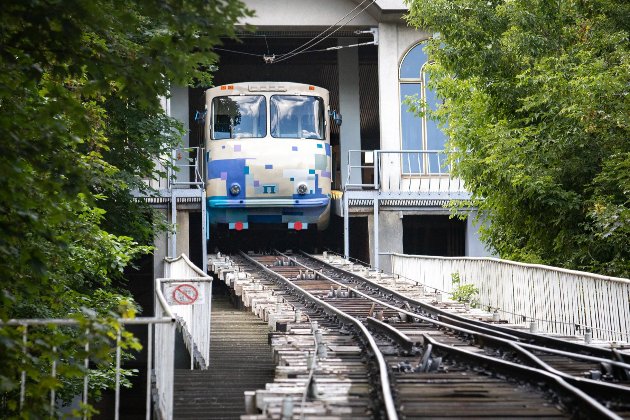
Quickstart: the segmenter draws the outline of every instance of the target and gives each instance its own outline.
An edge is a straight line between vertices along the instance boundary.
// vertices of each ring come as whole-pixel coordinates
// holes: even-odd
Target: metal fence
[[[450,167],[447,163],[448,154],[440,150],[350,150],[348,153],[348,162],[361,162],[357,165],[349,164],[346,189],[371,189],[394,192],[440,192],[449,193],[466,191],[462,179],[450,177]],[[362,180],[359,182],[351,182],[351,180]]]
[[[160,296],[156,308],[157,317],[129,318],[117,319],[115,323],[107,326],[94,322],[88,323],[73,319],[28,319],[10,320],[3,324],[4,327],[14,327],[22,333],[21,352],[26,369],[26,359],[42,356],[44,348],[49,348],[49,343],[41,338],[42,334],[52,336],[58,328],[69,328],[75,331],[75,337],[71,344],[81,346],[83,360],[69,359],[53,345],[52,352],[45,358],[50,359],[50,370],[46,375],[50,396],[50,417],[57,417],[57,380],[71,380],[76,377],[77,370],[83,372],[83,384],[80,399],[83,406],[80,410],[86,419],[88,415],[86,405],[94,402],[89,400],[90,372],[90,364],[93,359],[103,357],[94,353],[93,342],[95,335],[107,332],[115,336],[112,343],[115,356],[114,372],[115,376],[114,389],[114,419],[120,419],[121,360],[123,344],[122,337],[125,332],[125,327],[132,325],[146,325],[148,334],[147,351],[145,412],[147,420],[151,418],[151,379],[155,375],[156,408],[161,418],[168,419],[172,418],[172,400],[173,364],[175,344],[175,318],[171,312],[163,296]],[[24,369],[20,376],[19,412],[29,403],[29,387],[41,389],[43,385],[32,380]],[[152,366],[152,354],[156,356],[155,367]]]
[[[567,335],[583,334],[587,328],[591,329],[594,338],[609,341],[630,341],[630,280],[541,265],[527,264],[493,258],[455,257],[437,257],[391,254],[392,271],[400,276],[414,280],[428,287],[451,293],[454,288],[452,275],[458,273],[461,284],[473,284],[477,287],[480,306],[498,309],[510,323],[535,322],[540,331]]]
[[[50,362],[50,369],[42,374],[50,393],[49,413],[51,417],[58,417],[58,380],[71,380],[77,377],[77,371],[81,372],[82,378],[81,407],[77,408],[85,419],[89,416],[86,406],[90,402],[90,365],[104,358],[95,345],[95,339],[112,340],[105,343],[106,351],[114,360],[114,419],[120,419],[120,401],[122,374],[121,362],[127,327],[145,325],[147,329],[147,349],[145,418],[150,419],[154,411],[160,419],[171,420],[173,415],[173,391],[176,327],[181,330],[191,355],[191,370],[195,359],[203,370],[208,367],[210,344],[211,278],[193,264],[184,254],[176,259],[165,259],[165,278],[156,278],[155,283],[155,317],[123,318],[105,321],[70,319],[27,319],[11,320],[0,324],[5,330],[15,328],[7,333],[14,336],[21,335],[21,348],[17,350],[25,367],[20,376],[19,411],[29,404],[30,386],[41,390],[43,385],[31,377],[30,368],[26,360],[36,356]],[[191,304],[171,304],[172,296],[165,295],[164,291],[181,284],[194,286],[200,293]],[[60,345],[70,348],[74,346],[75,351],[61,351],[42,336],[52,337],[58,328],[70,329],[73,339]]]
[[[143,179],[149,187],[159,191],[162,190],[169,190],[175,188],[185,188],[196,187],[203,188],[204,183],[205,149],[201,147],[180,147],[172,149],[167,155],[162,155],[159,159],[155,159],[155,170],[156,178]]]

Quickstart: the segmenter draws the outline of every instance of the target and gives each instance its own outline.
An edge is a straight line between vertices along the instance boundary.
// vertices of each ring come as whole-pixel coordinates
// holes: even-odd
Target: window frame
[[[419,165],[417,172],[412,166],[408,159],[407,164],[410,168],[405,168],[404,156],[401,155],[401,173],[404,175],[444,175],[449,173],[446,168],[442,172],[442,156],[438,154],[438,169],[436,173],[431,170],[436,163],[432,163],[429,155],[426,151],[433,150],[428,147],[429,142],[427,124],[426,107],[431,104],[426,104],[428,88],[426,66],[431,63],[429,57],[424,53],[426,59],[421,65],[417,72],[417,77],[403,77],[402,72],[405,61],[416,48],[424,48],[429,40],[423,40],[411,46],[405,53],[400,61],[398,68],[399,121],[400,139],[400,146],[401,150],[419,150],[424,152],[421,159],[418,159]],[[420,135],[420,142],[418,149],[403,149],[404,140],[403,111],[403,85],[408,85],[415,84],[419,85],[419,99],[424,102],[422,111],[426,114],[420,117],[412,114],[408,111],[414,118],[419,118],[421,130]],[[444,143],[447,137],[444,134]]]
[[[326,129],[327,131],[326,105],[323,97],[318,95],[289,94],[285,93],[275,93],[269,96],[269,116],[268,120],[269,124],[269,137],[280,139],[287,138],[326,141],[327,137]],[[272,124],[273,114],[272,116],[273,97],[301,97],[314,98],[319,103],[321,115],[320,128],[320,137],[312,138],[314,137],[283,137],[274,135]]]
[[[269,130],[269,119],[268,117],[269,113],[267,97],[266,95],[256,94],[250,95],[236,94],[234,95],[218,95],[212,98],[211,104],[210,133],[210,137],[212,141],[228,140],[251,139],[259,139],[267,137]],[[263,103],[260,109],[265,111],[264,126],[264,130],[261,136],[247,136],[220,138],[216,138],[215,133],[215,119],[216,115],[215,110],[215,100],[222,98],[228,98],[231,97],[259,97],[263,99]],[[259,115],[257,119],[261,119]]]

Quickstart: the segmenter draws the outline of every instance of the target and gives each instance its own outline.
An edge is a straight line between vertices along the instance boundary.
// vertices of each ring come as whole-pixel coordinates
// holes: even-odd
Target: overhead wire
[[[305,51],[298,54],[306,53],[325,52],[342,49],[354,47],[369,45],[374,45],[374,41],[370,41],[366,42],[348,45],[344,45],[329,47],[320,49],[310,50]]]
[[[332,28],[336,26],[345,19],[352,13],[360,7],[369,0],[364,0],[356,6],[345,15],[336,22],[314,37],[310,40],[305,43],[286,53],[280,54],[279,53],[278,58],[283,58],[297,51],[304,47],[307,48],[316,40],[323,35]],[[376,0],[372,0],[372,4],[373,2]],[[357,16],[355,15],[353,19]]]
[[[215,47],[212,49],[219,51],[221,51],[233,53],[244,55],[260,57],[264,57],[264,54],[260,54],[250,53],[247,52],[234,50],[216,47]]]
[[[307,50],[307,48],[316,46],[334,34],[357,17],[373,4],[377,0],[363,0],[363,1],[334,24],[306,43],[288,53],[280,55],[277,59],[272,62],[275,64],[287,60],[299,54],[307,52],[315,52],[318,50]],[[370,3],[353,16],[346,22],[319,40],[315,41],[327,31],[342,21],[358,8],[368,1],[370,1]],[[304,48],[299,50],[307,44],[311,44]]]
[[[309,50],[308,48],[316,46],[343,28],[343,27],[351,22],[373,4],[377,0],[364,0],[347,13],[339,20],[305,43],[288,52],[271,57],[265,54],[259,54],[223,48],[215,47],[214,50],[237,54],[263,58],[266,62],[274,64],[290,59],[297,55],[309,52],[320,52],[343,48],[346,46],[332,47],[315,50]],[[361,9],[358,13],[354,14],[348,21],[337,27],[336,26],[364,4],[369,1],[369,4]],[[267,51],[269,51],[266,35],[264,35],[265,41],[267,47]],[[372,44],[370,42],[366,43],[357,44],[355,46]],[[336,28],[328,34],[325,34],[333,28]]]

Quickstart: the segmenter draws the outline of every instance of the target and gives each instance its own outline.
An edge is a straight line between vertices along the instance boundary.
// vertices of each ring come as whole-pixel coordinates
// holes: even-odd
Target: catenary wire
[[[247,52],[234,50],[216,47],[213,48],[213,49],[218,51],[222,51],[232,53],[244,55],[259,57],[264,57],[264,55],[262,54],[249,53]]]
[[[370,3],[353,16],[346,22],[316,42],[312,43],[309,47],[313,47],[331,36],[353,20],[362,13],[377,0],[371,0]],[[305,48],[288,56],[285,54],[282,55],[277,59],[272,62],[275,64],[284,61],[293,57],[299,54],[312,51]],[[365,0],[352,10],[354,11],[363,4],[368,0]],[[317,39],[317,36],[310,41],[302,45],[305,45]],[[300,46],[292,51],[299,50]],[[323,31],[319,36],[320,36],[327,31]],[[337,23],[346,18],[345,17],[338,21]]]
[[[305,49],[312,45],[309,45],[322,36],[328,31],[337,25],[365,3],[365,2],[369,0],[364,0],[344,16],[332,25],[327,28],[319,34],[314,37],[310,40],[305,43],[286,53],[280,54],[279,53],[278,58],[283,58],[299,50],[304,47]],[[354,19],[355,15],[351,20]],[[373,4],[374,0],[372,0]]]
[[[306,48],[315,46],[334,34],[357,17],[377,0],[371,0],[369,4],[356,14],[348,21],[331,32],[318,41],[316,40],[323,36],[328,31],[346,18],[358,8],[369,0],[363,0],[362,2],[335,23],[307,42],[287,53],[280,54],[277,59],[273,60],[272,63],[276,63],[287,60],[297,55],[306,53],[330,51],[332,49],[339,49],[351,46],[343,46],[313,50],[308,50]],[[259,54],[223,48],[215,47],[214,50],[243,55],[265,58],[265,54]],[[355,45],[357,46],[372,44],[369,42]],[[267,43],[266,35],[265,37],[265,42]],[[300,48],[304,48],[301,51]]]

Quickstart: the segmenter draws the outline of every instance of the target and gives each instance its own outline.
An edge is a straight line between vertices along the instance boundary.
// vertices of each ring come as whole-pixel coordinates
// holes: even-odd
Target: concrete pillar
[[[189,112],[188,88],[173,86],[171,89],[171,93],[169,115],[182,123],[185,131],[182,141],[183,146],[186,147],[190,146],[189,137]],[[176,173],[176,181],[183,182],[187,182],[190,180],[190,176],[188,168],[185,168]],[[177,165],[183,165],[187,164],[188,153],[184,156],[183,152],[180,156],[176,156],[177,161]]]
[[[164,277],[164,259],[167,255],[168,249],[168,237],[167,232],[160,232],[154,239],[153,264],[154,270],[153,270],[155,278],[160,278]],[[156,211],[156,213],[163,217],[166,222],[167,218],[167,210]]]
[[[190,250],[189,227],[189,212],[181,210],[177,212],[176,220],[177,220],[176,228],[177,230],[176,245],[177,253],[176,257],[182,254],[187,254],[185,255],[190,256]]]
[[[398,78],[399,53],[398,26],[393,23],[379,23],[379,32],[378,61],[379,90],[380,149],[385,151],[400,150],[400,108]],[[380,154],[381,186],[382,191],[398,190],[400,179],[400,154]]]
[[[474,220],[477,216],[477,211],[471,211],[466,220],[465,256],[472,257],[498,257],[498,255],[487,249],[486,245],[481,241],[479,233],[480,224],[474,224]],[[484,220],[479,223],[483,224]]]
[[[343,122],[340,128],[341,178],[342,185],[345,186],[348,175],[348,150],[361,150],[360,119],[359,71],[358,47],[351,47],[338,50],[339,94],[339,100],[340,112],[343,117]],[[361,183],[361,174],[359,169],[352,171],[352,178],[349,183],[357,184]],[[339,45],[349,45],[358,43],[356,38],[345,38],[339,40]],[[352,158],[351,165],[360,165],[361,161],[360,155],[358,154]]]
[[[379,94],[380,138],[382,150],[400,150],[400,119],[399,114],[400,110],[398,80],[398,65],[399,61],[398,34],[397,25],[394,23],[379,23],[378,67],[379,89]]]
[[[399,211],[380,211],[378,223],[379,239],[379,244],[378,248],[381,253],[403,253],[403,228],[402,219]],[[374,216],[369,214],[368,219],[369,245],[371,250],[375,250],[374,243]],[[391,272],[391,264],[390,257],[386,255],[384,256],[379,256],[379,261],[378,266],[385,272]],[[374,255],[371,253],[370,264],[375,265]]]

